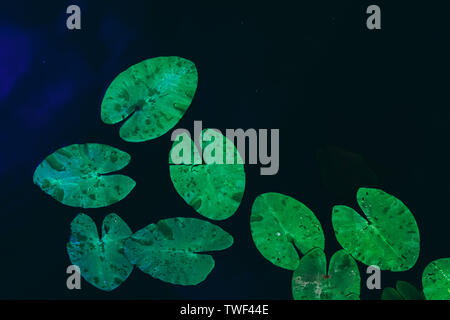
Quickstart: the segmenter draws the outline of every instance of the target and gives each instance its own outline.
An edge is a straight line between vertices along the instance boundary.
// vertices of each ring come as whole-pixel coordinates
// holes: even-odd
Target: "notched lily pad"
[[[84,214],[80,214],[71,222],[71,235],[70,240],[67,244],[67,251],[72,264],[77,265],[80,269],[82,277],[97,288],[107,291],[113,290],[126,280],[132,271],[133,267],[124,254],[123,247],[125,240],[129,238],[132,234],[131,230],[123,220],[115,214],[110,214],[103,220],[102,231],[102,237],[99,239],[97,228],[93,220],[88,216]]]
[[[424,294],[427,300],[450,300],[450,258],[443,258],[434,261],[427,265],[423,272],[422,279],[422,283]]]
[[[418,291],[416,287],[409,283],[405,281],[397,281],[395,289],[391,287],[387,287],[383,289],[382,300],[424,300],[423,292]]]
[[[327,274],[327,266],[326,257],[322,249],[316,248],[311,251],[300,260],[299,266],[294,272],[292,279],[292,292],[294,300],[359,300],[360,292],[360,284],[361,280],[357,264],[352,257],[343,250],[338,251],[332,256]]]
[[[350,207],[338,206],[333,207],[332,222],[336,237],[341,246],[357,260],[367,265],[378,265],[382,270],[399,271],[408,270],[414,266],[418,258],[420,247],[420,240],[419,231],[414,217],[408,208],[398,199],[381,190],[366,188],[360,188],[357,193],[357,202],[368,219],[366,220]]]
[[[195,210],[204,217],[215,220],[223,220],[228,218],[236,212],[242,200],[245,189],[245,173],[242,159],[233,143],[220,133],[212,129],[204,129],[201,136],[202,150],[198,149],[186,132],[177,136],[170,151],[169,158],[170,176],[177,193]]]
[[[117,174],[113,175],[109,174],[125,167],[130,161],[130,155],[120,150],[104,144],[86,143],[88,144],[75,144],[61,148],[50,155],[36,168],[33,178],[34,183],[39,186],[42,190],[58,201],[69,206],[87,208],[95,208],[107,206],[115,203],[126,197],[136,185],[134,180],[126,176]]]
[[[264,257],[274,264],[280,267],[291,270],[297,269],[300,259],[295,246],[304,254],[314,248],[319,248],[324,249],[324,245],[325,241],[321,225],[312,211],[302,203],[288,196],[277,193],[266,193],[260,195],[256,198],[252,207],[250,222],[252,238],[257,248]]]
[[[101,105],[101,117],[103,122],[107,124],[116,124],[129,117],[122,126],[120,130],[120,137],[129,142],[141,142],[157,138],[166,133],[176,125],[188,109],[193,99],[197,86],[198,79],[196,67],[191,61],[180,57],[170,56],[147,59],[134,65],[118,75],[107,89]]]
[[[233,237],[219,227],[208,222],[193,218],[172,218],[161,220],[155,224],[151,224],[135,233],[132,237],[127,240],[125,246],[125,252],[130,261],[135,264],[139,269],[157,279],[174,284],[185,285],[196,285],[205,280],[214,267],[215,263],[213,257],[204,252],[223,250],[231,246],[233,242]]]

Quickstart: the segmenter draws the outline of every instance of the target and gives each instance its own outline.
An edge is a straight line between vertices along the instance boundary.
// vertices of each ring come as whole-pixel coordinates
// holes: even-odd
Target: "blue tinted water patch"
[[[34,129],[43,127],[49,124],[58,115],[62,116],[64,113],[59,113],[68,103],[81,96],[84,91],[95,81],[95,77],[92,71],[85,61],[77,55],[69,53],[59,53],[59,60],[50,54],[45,64],[50,70],[45,72],[46,76],[44,81],[37,86],[28,96],[21,107],[19,108],[20,112],[19,116],[23,123],[24,127]]]
[[[74,95],[74,86],[70,80],[66,79],[60,79],[47,84],[38,95],[29,99],[21,108],[21,117],[26,127],[33,128],[38,128],[48,123],[54,115],[54,112],[63,107]]]
[[[136,30],[127,25],[117,16],[110,14],[106,15],[101,24],[100,31],[100,37],[106,45],[108,49],[108,58],[106,61],[104,66],[105,70],[110,70],[129,46],[132,41],[136,38]]]
[[[28,71],[32,56],[32,47],[31,38],[23,31],[13,27],[7,26],[0,26],[0,42],[1,46],[0,55],[0,101],[7,97],[13,89],[16,83],[22,75]]]

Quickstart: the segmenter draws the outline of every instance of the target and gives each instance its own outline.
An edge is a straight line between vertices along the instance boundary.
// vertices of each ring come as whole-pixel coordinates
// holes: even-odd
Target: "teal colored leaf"
[[[215,263],[213,257],[205,252],[222,250],[231,246],[233,242],[233,237],[219,227],[208,222],[192,218],[172,218],[161,220],[155,224],[151,224],[135,233],[125,244],[125,252],[130,261],[135,264],[139,269],[157,279],[174,284],[185,285],[196,285],[205,280],[214,267]]]
[[[304,254],[316,247],[323,249],[325,241],[321,225],[314,214],[310,209],[300,202],[291,197],[277,193],[267,193],[259,195],[255,200],[251,212],[250,224],[252,237],[256,247],[265,258],[277,266],[291,270],[297,269],[300,259],[296,247]]]
[[[294,271],[292,279],[292,292],[294,300],[359,300],[360,290],[360,283],[361,281],[357,264],[352,257],[343,250],[336,252],[331,258],[328,271],[326,257],[322,249],[316,248],[309,252],[300,260],[299,267]]]
[[[233,143],[221,134],[212,129],[205,129],[200,138],[202,142],[200,152],[187,133],[183,133],[177,136],[169,155],[170,177],[177,192],[186,202],[191,207],[204,217],[215,220],[223,220],[228,218],[236,212],[242,200],[245,189],[245,174],[243,162]]]
[[[96,225],[90,217],[84,214],[78,214],[71,224],[71,235],[70,240],[67,244],[67,250],[71,263],[79,267],[82,276],[85,280],[101,290],[109,291],[113,290],[126,280],[132,271],[133,266],[124,255],[124,243],[132,234],[131,230],[123,220],[115,214],[110,214],[103,220],[101,240],[99,237]]]
[[[450,300],[450,258],[443,258],[434,261],[427,265],[423,272],[422,279],[422,283],[424,294],[427,300]]]
[[[129,142],[141,142],[157,138],[164,134],[174,127],[183,116],[189,107],[196,91],[198,78],[196,67],[191,61],[179,57],[172,56],[148,59],[132,66],[117,76],[108,88],[103,99],[101,107],[101,119],[107,124],[116,124],[126,119],[120,130],[120,137]]]
[[[409,283],[405,281],[397,281],[396,288],[387,287],[383,289],[382,300],[424,300],[423,292],[418,291],[416,287]]]
[[[408,270],[414,266],[418,258],[420,247],[420,240],[419,231],[414,217],[408,208],[398,199],[381,190],[366,188],[360,188],[357,193],[357,202],[368,219],[366,220],[353,209],[345,206],[337,206],[333,207],[332,222],[336,237],[341,246],[357,260],[367,265],[377,265],[381,270],[400,271]]]
[[[131,158],[129,154],[120,150],[104,144],[86,143],[88,144],[75,144],[61,148],[50,155],[36,168],[33,178],[34,183],[39,186],[42,190],[58,201],[69,206],[87,208],[95,208],[107,206],[115,203],[126,197],[136,185],[135,181],[127,176],[116,174],[109,174],[123,168],[128,164]]]

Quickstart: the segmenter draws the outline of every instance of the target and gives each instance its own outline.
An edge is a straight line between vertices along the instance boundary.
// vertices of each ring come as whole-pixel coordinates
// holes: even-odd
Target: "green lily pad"
[[[420,247],[420,240],[419,231],[414,217],[408,208],[398,199],[381,190],[366,188],[360,188],[357,193],[357,200],[368,221],[351,208],[344,206],[337,206],[333,207],[332,222],[336,237],[341,246],[357,260],[367,265],[377,265],[381,270],[400,271],[408,270],[414,266],[418,258]]]
[[[186,132],[178,135],[170,151],[169,157],[170,177],[177,192],[186,202],[191,207],[204,217],[215,220],[223,220],[228,218],[236,212],[242,200],[245,189],[245,173],[242,159],[233,143],[220,133],[211,129],[204,129],[201,136],[202,144],[202,151],[201,153]]]
[[[157,138],[166,133],[176,125],[188,109],[193,99],[197,86],[198,79],[196,67],[191,61],[179,57],[172,56],[168,57],[159,57],[145,60],[132,66],[117,76],[112,82],[106,92],[101,105],[101,118],[105,124],[115,124],[129,117],[122,126],[120,130],[120,137],[129,142],[141,142]]]
[[[322,249],[316,248],[309,252],[300,260],[299,267],[294,271],[292,279],[292,292],[294,300],[359,300],[360,290],[360,283],[361,281],[358,266],[352,257],[343,250],[338,251],[332,256],[327,274],[327,266],[326,257]]]
[[[88,216],[84,214],[78,214],[71,224],[71,235],[70,240],[67,244],[67,251],[72,264],[77,265],[80,269],[82,277],[97,288],[107,291],[112,291],[128,278],[133,269],[133,265],[128,260],[124,254],[123,249],[124,243],[132,234],[131,230],[123,220],[115,214],[110,214],[103,220],[102,231],[102,237],[99,239],[97,228],[93,220]]]
[[[33,178],[34,183],[39,186],[42,190],[58,201],[69,206],[87,208],[95,208],[107,206],[115,203],[126,197],[136,185],[135,180],[123,175],[109,175],[109,173],[120,170],[128,164],[131,157],[127,153],[107,145],[91,143],[85,144],[75,144],[61,148],[50,155],[36,168]]]
[[[422,279],[422,283],[424,294],[427,300],[450,300],[450,258],[443,258],[434,261],[427,265],[427,266],[423,272]]]
[[[222,250],[231,246],[233,242],[233,237],[219,227],[208,222],[193,218],[173,218],[161,220],[155,224],[151,224],[135,233],[125,244],[125,252],[130,261],[135,264],[139,269],[157,279],[174,284],[185,285],[196,285],[205,280],[214,267],[215,263],[213,257],[201,252],[206,252]]]
[[[423,292],[418,291],[416,287],[409,283],[405,281],[397,281],[396,285],[396,289],[389,287],[384,288],[382,295],[382,300],[424,300]]]
[[[314,248],[321,248],[323,251],[325,241],[321,225],[317,218],[310,209],[300,202],[291,197],[277,193],[267,193],[259,195],[255,200],[251,212],[250,224],[252,237],[256,247],[265,258],[274,264],[280,267],[291,270],[297,269],[300,259],[295,246],[304,254]]]

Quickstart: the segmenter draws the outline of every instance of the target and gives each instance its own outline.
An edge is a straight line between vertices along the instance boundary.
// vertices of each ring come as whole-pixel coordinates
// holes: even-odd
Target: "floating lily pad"
[[[205,280],[214,267],[215,263],[213,257],[202,252],[223,250],[231,246],[233,242],[233,237],[219,227],[208,222],[193,218],[172,218],[161,220],[155,224],[151,224],[135,233],[132,237],[127,240],[125,246],[125,252],[130,261],[135,264],[141,270],[160,280],[174,284],[185,285],[196,285]]]
[[[120,130],[120,137],[129,142],[141,142],[157,138],[166,133],[176,125],[190,106],[196,90],[198,80],[196,67],[192,62],[183,58],[171,56],[172,57],[159,57],[146,60],[132,66],[117,76],[106,91],[101,107],[101,119],[107,124],[116,124],[129,117],[122,126]]]
[[[319,248],[324,249],[324,236],[320,223],[312,211],[302,203],[288,196],[277,193],[266,193],[258,196],[252,206],[250,222],[253,240],[257,248],[264,257],[274,264],[280,267],[291,270],[297,269],[300,259],[295,246],[304,254],[314,248]]]
[[[396,289],[389,287],[384,288],[382,295],[382,300],[424,300],[423,293],[419,291],[416,287],[409,283],[405,281],[397,281],[396,285]]]
[[[327,264],[326,257],[322,249],[316,248],[309,252],[300,260],[299,267],[294,271],[292,279],[292,292],[294,300],[359,300],[360,290],[360,283],[361,281],[357,264],[352,257],[343,250],[338,251],[332,256],[327,274]]]
[[[424,294],[427,300],[450,300],[450,258],[443,258],[434,261],[427,265],[423,273],[422,278],[422,283]]]
[[[420,240],[419,231],[414,217],[408,208],[398,199],[381,190],[366,188],[360,188],[357,193],[357,202],[368,219],[366,220],[353,209],[345,206],[337,206],[333,207],[332,222],[336,237],[341,246],[356,259],[367,265],[377,265],[381,270],[400,271],[408,270],[414,266],[418,258],[420,247]]]
[[[170,176],[177,193],[195,210],[204,217],[215,220],[223,220],[228,218],[236,212],[242,200],[245,189],[245,174],[243,162],[233,143],[217,131],[210,129],[205,129],[202,133],[201,140],[206,140],[201,143],[202,150],[198,150],[197,147],[186,133],[180,134],[174,143],[169,154]]]
[[[99,239],[97,228],[93,220],[88,216],[84,214],[80,214],[71,222],[71,234],[70,241],[67,245],[67,251],[72,264],[77,265],[80,269],[82,277],[97,288],[107,291],[113,290],[126,280],[132,271],[133,267],[124,254],[123,247],[125,240],[129,238],[132,234],[131,230],[123,220],[115,214],[110,214],[103,220],[102,231],[102,237]]]
[[[42,190],[58,201],[69,206],[87,208],[95,208],[107,206],[117,202],[126,197],[136,185],[134,180],[126,176],[117,174],[113,175],[108,174],[119,170],[126,166],[129,162],[131,157],[127,153],[107,145],[91,143],[85,144],[75,144],[61,148],[50,155],[36,168],[33,178],[34,183],[39,186]]]

